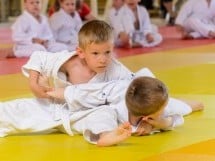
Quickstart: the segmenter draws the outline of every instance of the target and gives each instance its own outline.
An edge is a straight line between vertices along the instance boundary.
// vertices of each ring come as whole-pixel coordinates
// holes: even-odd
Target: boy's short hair
[[[159,80],[155,78],[147,77],[139,77],[135,79],[134,79],[129,86],[126,93],[126,103],[128,110],[131,115],[138,116],[146,116],[154,113],[160,110],[167,101],[168,99],[168,92],[166,87],[164,83]]]
[[[24,0],[24,3],[28,2],[26,1],[28,0]],[[41,0],[39,0],[40,2],[41,4]]]
[[[113,41],[113,29],[107,22],[100,20],[92,20],[83,25],[79,32],[78,36],[79,46],[80,48],[85,49],[87,45],[94,43],[100,43],[109,41]]]

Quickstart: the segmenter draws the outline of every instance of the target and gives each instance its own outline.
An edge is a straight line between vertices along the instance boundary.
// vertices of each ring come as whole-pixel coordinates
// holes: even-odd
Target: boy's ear
[[[142,116],[142,121],[145,121],[149,118],[147,116]]]
[[[78,56],[83,59],[84,58],[85,58],[84,50],[82,48],[78,47],[77,46],[76,51]]]

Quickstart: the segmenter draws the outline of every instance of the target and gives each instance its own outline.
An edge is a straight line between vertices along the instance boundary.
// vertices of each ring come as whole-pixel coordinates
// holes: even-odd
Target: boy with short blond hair
[[[104,21],[100,21],[92,20],[98,23],[90,23],[90,25],[86,26],[81,28],[79,32],[79,46],[80,48],[85,49],[86,47],[92,43],[101,43],[111,41],[109,42],[113,43],[113,28],[105,23],[102,22]]]
[[[70,117],[73,116],[71,111],[65,102],[60,102],[56,99],[53,99],[46,93],[54,88],[84,83],[92,83],[105,82],[113,80],[130,79],[133,77],[133,73],[127,69],[124,65],[112,57],[113,41],[112,28],[106,22],[98,20],[94,20],[84,24],[80,32],[80,39],[85,38],[90,41],[80,41],[80,47],[78,47],[76,51],[72,52],[65,51],[57,53],[51,53],[38,51],[33,53],[29,60],[22,68],[22,70],[25,76],[29,77],[29,82],[31,90],[37,98],[18,99],[16,100],[0,103],[0,127],[0,136],[3,136],[20,133],[29,133],[46,131],[53,128],[59,128],[70,135],[73,135],[72,130],[70,127]],[[73,122],[77,118],[81,118],[94,110],[81,113],[74,117]],[[99,30],[99,38],[94,40],[92,38],[96,38],[98,32],[94,29],[95,25]],[[90,34],[93,37],[88,39],[87,38]],[[5,111],[10,111],[9,113]]]
[[[81,29],[78,36],[79,42],[79,47],[73,52],[64,51],[59,53],[45,54],[42,52],[36,52],[32,55],[27,63],[23,66],[23,70],[24,74],[30,78],[30,86],[33,92],[37,97],[48,98],[46,91],[51,89],[44,86],[38,85],[38,80],[41,75],[46,76],[51,78],[55,84],[55,87],[64,87],[70,84],[77,84],[91,82],[104,82],[112,80],[125,79],[129,79],[132,77],[132,73],[121,63],[115,59],[112,55],[113,49],[113,38],[112,27],[107,24],[106,22],[98,20],[92,20],[84,25]]]

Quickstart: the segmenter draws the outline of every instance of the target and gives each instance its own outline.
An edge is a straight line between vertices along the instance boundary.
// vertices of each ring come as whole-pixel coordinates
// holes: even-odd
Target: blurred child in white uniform
[[[49,25],[48,21],[46,17],[40,14],[41,8],[41,1],[39,0],[24,0],[24,3],[25,9],[22,15],[18,17],[14,24],[12,26],[12,38],[15,44],[14,47],[14,55],[17,57],[28,57],[35,51],[44,51],[55,52],[65,50],[67,50],[67,46],[61,43],[58,43],[55,41]]]
[[[54,37],[57,42],[63,43],[67,46],[69,51],[74,51],[76,48],[78,44],[78,33],[82,25],[82,21],[78,13],[75,9],[76,5],[75,4],[76,0],[59,0],[60,5],[60,9],[56,12],[50,17],[50,24]]]
[[[197,0],[199,1],[193,0],[187,0],[189,1],[185,2],[180,11],[176,19],[176,23],[178,30],[180,33],[182,38],[185,39],[207,38],[215,38],[215,0]]]
[[[116,0],[114,1],[113,2],[113,6],[109,14],[109,20],[115,31],[115,38],[116,46],[123,47],[152,47],[158,45],[162,42],[162,37],[158,32],[157,27],[151,24],[149,15],[146,9],[138,4],[139,0]]]

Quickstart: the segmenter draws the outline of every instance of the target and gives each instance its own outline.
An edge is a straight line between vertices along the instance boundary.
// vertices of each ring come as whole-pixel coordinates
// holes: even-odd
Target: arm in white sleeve
[[[98,83],[100,84],[88,84],[90,85],[85,84],[77,85],[73,85],[66,87],[64,93],[64,97],[71,111],[76,111],[98,107],[100,105],[104,105],[106,101],[105,102],[106,98],[104,97],[103,99],[102,94],[102,89],[99,88],[104,84],[102,83]]]
[[[152,28],[150,19],[148,11],[143,7],[140,7],[141,12],[140,12],[142,16],[140,17],[144,20],[139,20],[144,24],[140,24],[143,26],[143,30],[144,36],[145,36],[150,33],[152,33]]]
[[[51,16],[49,20],[51,30],[52,30],[53,35],[56,41],[58,39],[58,35],[60,28],[61,30],[62,25],[61,21],[62,23],[62,19],[59,15],[57,11],[56,13]]]
[[[113,28],[114,30],[114,38],[116,41],[119,37],[119,35],[121,32],[125,32],[123,28],[123,24],[121,22],[121,17],[120,13],[116,13],[118,12],[113,8],[111,8],[108,15],[108,21]]]
[[[54,53],[47,52],[41,51],[35,51],[31,56],[27,63],[22,67],[22,71],[24,75],[28,77],[29,75],[29,70],[34,70],[39,72],[43,74],[43,75],[55,77],[55,78],[58,77],[57,73],[58,73],[61,66],[69,59],[77,53],[75,52],[69,52],[65,50],[60,52]]]
[[[36,51],[35,53],[34,51],[27,63],[23,66],[22,65],[22,70],[23,74],[27,77],[29,77],[29,70],[34,70],[40,72],[38,73],[42,73],[43,72],[43,68],[44,64],[47,60],[48,54],[46,52],[42,51]]]
[[[178,26],[179,25],[183,26],[183,25],[185,21],[192,13],[192,7],[195,2],[196,4],[196,1],[192,0],[190,0],[186,2],[185,3],[181,8],[175,22]]]
[[[70,86],[66,87],[64,93],[64,97],[71,111],[75,111],[94,108],[104,105],[117,104],[122,100],[124,99],[124,95],[127,85],[128,87],[128,82],[126,81],[110,81],[112,82],[99,83],[95,83],[75,85]]]
[[[164,129],[160,129],[164,131],[172,130],[176,127],[180,126],[184,124],[184,120],[183,116],[179,115],[175,114],[177,115],[168,116],[171,117],[172,121],[172,122],[171,126],[168,127]]]
[[[54,39],[54,37],[51,29],[47,18],[44,16],[43,17],[44,21],[44,24],[43,28],[44,26],[43,31],[43,38],[46,40],[53,41]]]
[[[21,45],[28,45],[32,44],[32,40],[33,36],[30,32],[29,34],[30,27],[29,22],[22,16],[18,18],[14,24],[13,24],[11,28],[12,30],[12,38],[15,43]]]

